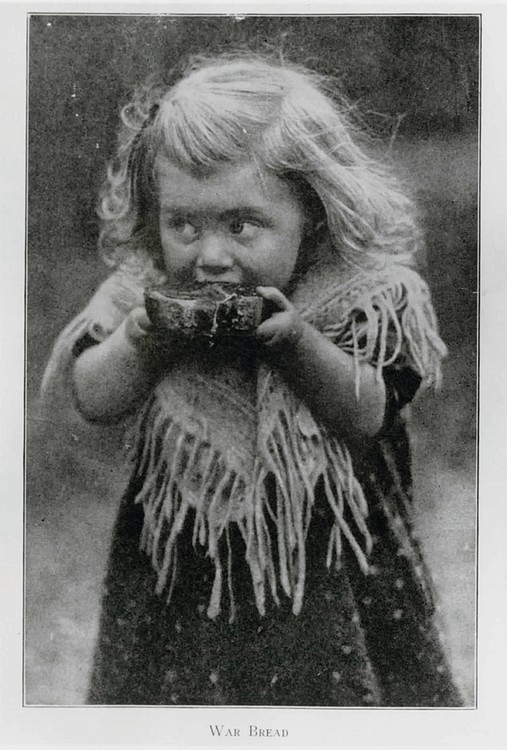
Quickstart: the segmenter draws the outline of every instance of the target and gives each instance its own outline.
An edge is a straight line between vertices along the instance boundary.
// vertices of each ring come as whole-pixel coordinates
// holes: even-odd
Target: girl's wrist
[[[287,363],[291,363],[299,358],[303,352],[305,352],[312,337],[312,327],[304,321],[299,320],[298,324],[289,328],[280,336],[275,336],[271,342],[267,342],[269,349],[278,355],[283,356]]]

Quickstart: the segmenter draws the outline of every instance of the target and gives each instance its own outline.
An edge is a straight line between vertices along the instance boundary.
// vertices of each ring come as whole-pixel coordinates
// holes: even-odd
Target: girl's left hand
[[[286,345],[295,346],[303,335],[304,327],[304,322],[294,307],[280,290],[276,288],[259,286],[255,291],[277,308],[256,330],[256,338],[270,348],[282,347]]]

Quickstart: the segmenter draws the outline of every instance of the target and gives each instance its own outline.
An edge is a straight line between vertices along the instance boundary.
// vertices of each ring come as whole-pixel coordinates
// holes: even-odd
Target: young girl
[[[89,701],[104,704],[376,706],[460,706],[436,628],[431,584],[412,530],[410,454],[403,409],[421,385],[438,383],[440,361],[446,350],[439,337],[427,286],[410,264],[421,243],[410,203],[391,176],[359,148],[344,105],[327,92],[325,82],[306,70],[253,57],[237,56],[195,61],[174,84],[141,88],[123,111],[118,153],[110,166],[101,204],[101,247],[113,271],[84,310],[59,337],[43,383],[47,394],[63,385],[72,392],[77,409],[86,419],[107,423],[136,415],[128,439],[132,471],[115,526]],[[254,288],[269,302],[271,314],[245,343],[208,345],[157,334],[145,312],[143,290],[165,283],[180,289],[199,282],[229,282]]]

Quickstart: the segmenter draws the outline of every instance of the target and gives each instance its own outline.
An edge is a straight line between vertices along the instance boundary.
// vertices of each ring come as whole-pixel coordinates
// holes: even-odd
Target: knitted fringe
[[[401,352],[405,352],[426,386],[441,387],[441,360],[447,355],[447,349],[438,333],[438,326],[427,285],[416,273],[407,268],[400,269],[397,280],[378,288],[374,293],[356,296],[352,310],[337,322],[323,327],[322,332],[348,353],[353,355],[356,368],[356,395],[359,396],[360,382],[360,362],[367,362],[375,365],[378,378],[382,376],[382,369],[396,361]],[[325,314],[325,303],[320,315]],[[304,318],[309,316],[303,312]]]
[[[322,483],[325,497],[334,514],[335,522],[330,531],[327,566],[340,565],[342,534],[348,541],[364,572],[368,571],[367,557],[371,549],[371,539],[366,525],[367,505],[361,487],[355,477],[351,459],[346,447],[335,440],[320,437],[320,467],[311,478],[306,472],[302,446],[284,414],[279,415],[255,463],[253,477],[242,476],[228,464],[225,458],[189,431],[173,417],[161,415],[157,401],[151,400],[140,415],[132,442],[132,458],[137,461],[137,472],[147,478],[135,501],[143,505],[144,521],[140,546],[147,553],[158,576],[156,590],[170,601],[177,572],[178,540],[190,510],[194,510],[193,544],[205,547],[216,569],[207,614],[213,620],[222,610],[224,566],[227,570],[227,584],[229,595],[229,620],[233,621],[235,614],[231,551],[229,533],[231,524],[236,523],[244,540],[257,609],[261,615],[265,615],[266,587],[270,590],[273,601],[279,605],[278,585],[292,601],[293,612],[297,615],[301,610],[304,596],[306,561],[305,546],[318,484]],[[268,476],[273,476],[275,484],[275,498],[268,494]],[[275,560],[271,530],[276,529],[277,556]],[[363,539],[362,547],[352,526],[356,527]]]

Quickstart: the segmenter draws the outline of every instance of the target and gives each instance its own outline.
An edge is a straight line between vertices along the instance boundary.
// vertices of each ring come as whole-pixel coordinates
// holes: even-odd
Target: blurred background
[[[427,239],[424,273],[430,284],[442,334],[449,348],[441,392],[419,396],[412,409],[416,524],[440,596],[442,620],[452,664],[468,705],[474,703],[475,631],[476,459],[477,227],[480,18],[472,16],[367,16],[289,17],[32,15],[29,22],[27,327],[26,434],[25,694],[27,703],[68,705],[84,703],[98,621],[101,588],[114,517],[126,478],[120,455],[118,433],[65,419],[50,419],[39,410],[38,392],[42,375],[55,336],[83,305],[108,272],[97,257],[96,197],[106,162],[114,148],[119,111],[134,86],[155,71],[172,69],[187,53],[212,53],[239,48],[269,52],[334,76],[344,93],[359,106],[364,122],[378,138],[376,149],[394,163],[418,200]]]

